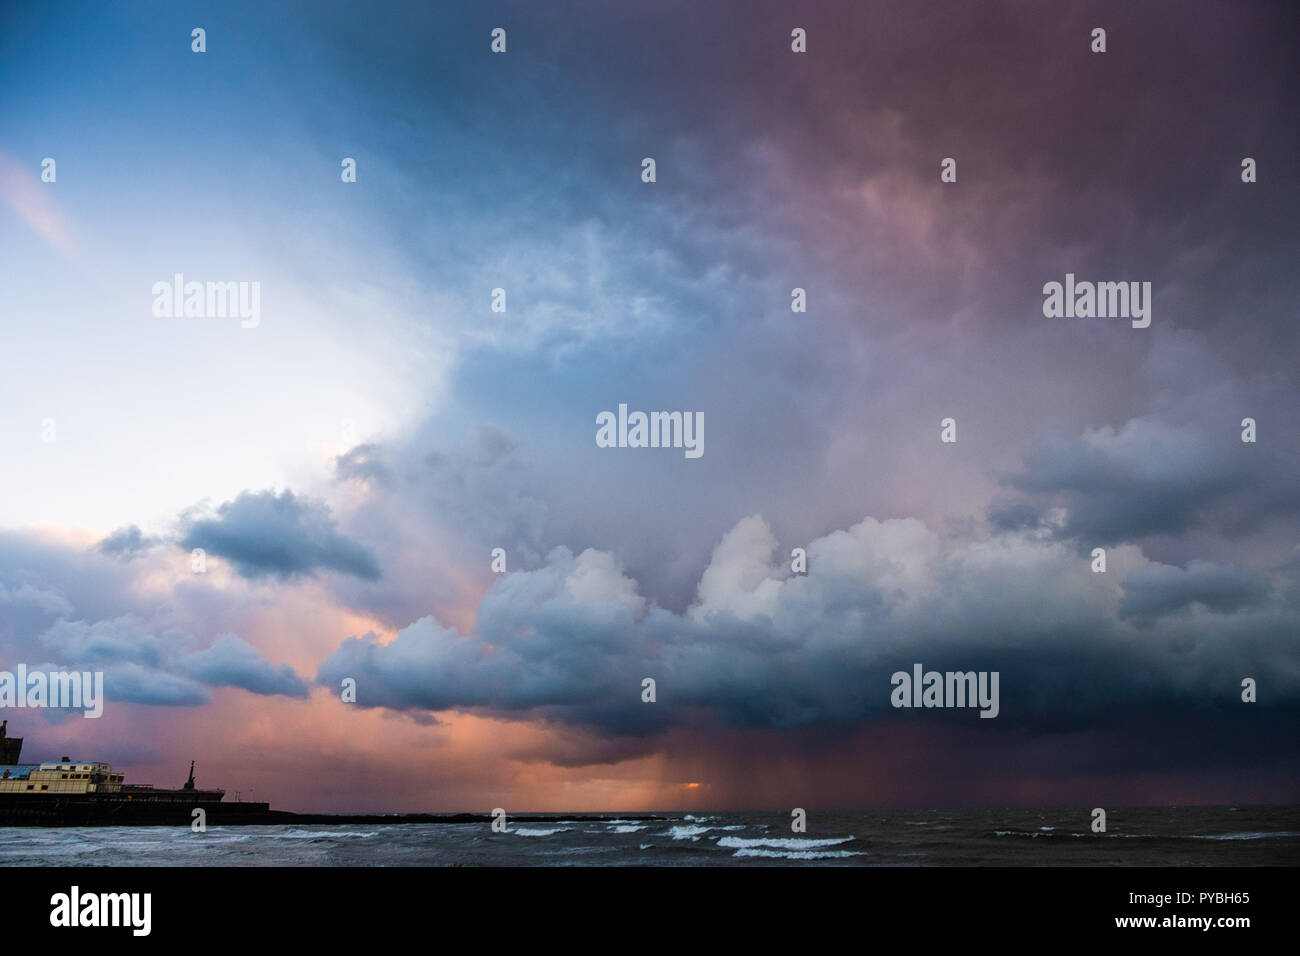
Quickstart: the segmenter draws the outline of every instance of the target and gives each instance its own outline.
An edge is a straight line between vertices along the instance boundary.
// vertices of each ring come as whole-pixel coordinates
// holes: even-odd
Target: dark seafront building
[[[77,827],[84,826],[191,826],[196,808],[204,810],[204,826],[233,826],[286,824],[447,823],[492,822],[491,815],[471,813],[302,813],[271,809],[268,802],[224,802],[224,789],[201,789],[195,785],[193,760],[187,781],[178,789],[124,783],[124,776],[102,761],[75,761],[65,755],[58,761],[30,764],[20,763],[23,738],[8,738],[6,721],[0,723],[0,827],[16,826]],[[517,822],[554,821],[554,816],[525,814],[513,816]],[[616,815],[620,820],[658,820],[663,818],[654,814]],[[601,821],[608,815],[565,815],[570,821]]]
[[[115,772],[110,764],[100,761],[76,761],[65,755],[57,761],[28,764],[21,763],[23,739],[8,737],[6,721],[0,723],[0,826],[190,825],[195,808],[204,809],[207,824],[267,822],[269,803],[223,803],[224,789],[202,789],[195,786],[192,762],[188,779],[181,788],[172,789],[143,784],[125,784],[123,774]]]

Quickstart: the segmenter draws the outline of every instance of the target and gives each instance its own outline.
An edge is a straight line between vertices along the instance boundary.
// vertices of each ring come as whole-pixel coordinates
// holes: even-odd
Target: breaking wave
[[[718,840],[718,846],[730,848],[751,848],[764,847],[785,850],[813,850],[838,845],[854,840],[854,835],[844,837],[819,839],[797,838],[757,838],[723,837]]]

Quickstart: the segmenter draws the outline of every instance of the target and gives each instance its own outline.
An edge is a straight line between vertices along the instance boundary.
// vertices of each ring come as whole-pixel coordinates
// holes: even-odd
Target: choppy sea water
[[[791,833],[789,818],[775,812],[664,814],[662,820],[649,821],[612,817],[598,822],[567,820],[559,813],[545,820],[510,825],[506,834],[491,833],[489,823],[210,827],[206,833],[193,833],[186,827],[64,828],[0,828],[0,865],[87,866],[315,866],[560,865],[739,866],[931,866],[1065,865],[1088,866],[1290,866],[1300,863],[1300,807],[1193,807],[1108,810],[1107,833],[1091,833],[1089,811],[1082,809],[929,811],[810,812],[807,833]]]

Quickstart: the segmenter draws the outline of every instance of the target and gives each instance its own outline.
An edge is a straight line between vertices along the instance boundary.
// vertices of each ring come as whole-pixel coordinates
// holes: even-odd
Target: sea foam
[[[759,838],[723,837],[718,840],[718,846],[730,848],[744,848],[767,847],[785,850],[810,850],[839,845],[854,840],[854,835],[844,837],[819,839],[799,838]]]

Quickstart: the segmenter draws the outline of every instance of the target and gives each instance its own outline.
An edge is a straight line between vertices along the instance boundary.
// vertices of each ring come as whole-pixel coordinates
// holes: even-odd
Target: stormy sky
[[[569,3],[8,5],[0,25],[0,666],[104,671],[105,716],[6,710],[27,759],[109,759],[136,781],[179,784],[193,758],[201,780],[294,809],[513,810],[1276,802],[1300,799],[1300,435],[1296,9],[1290,3]],[[891,707],[892,672],[925,669],[1000,672],[1000,713]],[[705,453],[596,446],[596,415],[619,407],[703,413]],[[1118,318],[1046,318],[1043,285],[1078,281],[1151,283],[1149,328]],[[260,284],[260,319],[155,316],[153,286],[174,277]]]

